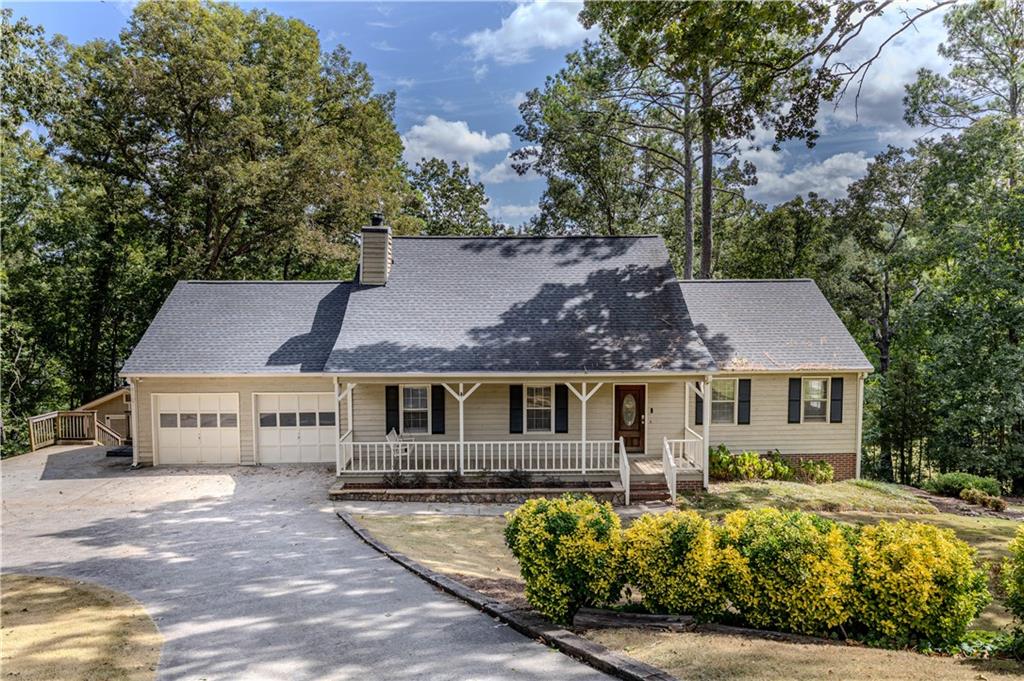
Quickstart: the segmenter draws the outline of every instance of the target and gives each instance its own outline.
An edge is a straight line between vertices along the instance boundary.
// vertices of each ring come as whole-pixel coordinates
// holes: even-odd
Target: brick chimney
[[[384,225],[384,216],[379,213],[374,213],[371,218],[371,225],[362,228],[361,233],[360,283],[366,285],[383,285],[387,283],[392,263],[392,239],[390,226]]]

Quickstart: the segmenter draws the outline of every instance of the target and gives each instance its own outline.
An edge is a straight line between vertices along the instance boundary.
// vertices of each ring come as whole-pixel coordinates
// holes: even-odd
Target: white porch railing
[[[613,472],[620,468],[621,443],[613,440],[581,441],[471,441],[463,443],[461,470],[466,473],[521,471],[539,473],[602,473]],[[458,441],[442,441],[352,442],[350,432],[341,438],[339,473],[376,473],[407,472],[446,473],[460,470],[460,454]]]
[[[624,501],[627,506],[630,504],[630,466],[624,442],[624,438],[620,437],[619,442],[619,454],[618,463],[620,479],[624,492]]]
[[[94,442],[96,438],[97,425],[95,412],[89,411],[56,411],[31,417],[29,423],[31,450],[35,450],[62,441],[75,441]]]
[[[676,502],[677,488],[677,468],[676,461],[669,439],[663,438],[663,470],[670,496],[672,502]]]

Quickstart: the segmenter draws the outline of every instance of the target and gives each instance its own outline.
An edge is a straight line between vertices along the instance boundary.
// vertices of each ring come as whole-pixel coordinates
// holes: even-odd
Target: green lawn
[[[787,509],[822,512],[862,511],[882,513],[936,514],[935,507],[900,486],[865,480],[859,480],[820,485],[809,485],[800,483],[780,481],[713,483],[708,493],[690,495],[683,498],[680,505],[695,509],[708,516],[719,516],[731,511],[769,506]]]

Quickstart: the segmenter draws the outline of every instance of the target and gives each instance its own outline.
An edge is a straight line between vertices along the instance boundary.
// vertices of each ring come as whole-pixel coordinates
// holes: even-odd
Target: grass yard
[[[4,678],[15,678],[21,681],[142,681],[154,678],[162,643],[161,637],[153,621],[140,604],[126,595],[94,585],[60,578],[5,574],[0,579],[2,622],[0,626],[0,662]]]
[[[796,678],[808,680],[891,681],[962,681],[1021,679],[1024,671],[1020,665],[1008,660],[974,660],[933,657],[910,652],[875,649],[865,647],[786,643],[748,637],[715,633],[676,633],[626,629],[587,631],[587,637],[613,650],[619,651],[689,681],[789,681]]]
[[[717,517],[735,510],[772,506],[783,509],[826,512],[861,511],[879,513],[931,514],[938,512],[933,505],[899,486],[868,480],[852,480],[824,485],[813,485],[780,481],[713,483],[708,493],[691,495],[683,498],[682,507],[695,509],[705,515]]]

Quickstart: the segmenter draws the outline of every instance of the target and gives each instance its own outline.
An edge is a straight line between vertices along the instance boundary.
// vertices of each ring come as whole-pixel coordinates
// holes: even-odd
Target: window
[[[295,413],[289,412],[284,412],[279,414],[279,425],[282,427],[292,427],[296,426],[297,421]]]
[[[161,429],[162,428],[178,428],[178,419],[176,413],[161,413],[159,419]]]
[[[220,413],[220,427],[237,427],[237,413]]]
[[[712,381],[711,423],[716,424],[733,424],[735,420],[736,380],[732,379]]]
[[[527,432],[552,432],[552,386],[526,386],[525,400]]]
[[[429,386],[402,386],[402,433],[427,433],[429,420]]]
[[[326,412],[319,412],[319,426],[333,426],[336,424],[336,420],[335,413],[330,411]]]
[[[216,428],[218,425],[218,413],[200,413],[200,428]]]
[[[802,387],[803,417],[803,422],[825,422],[827,418],[828,392],[828,378],[804,378]]]
[[[304,427],[309,426],[316,426],[316,420],[317,416],[316,412],[299,412],[299,425]]]
[[[277,413],[260,413],[259,418],[259,423],[260,427],[277,427]]]
[[[197,413],[181,413],[179,417],[180,428],[196,428],[198,425]]]

